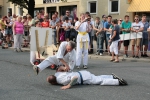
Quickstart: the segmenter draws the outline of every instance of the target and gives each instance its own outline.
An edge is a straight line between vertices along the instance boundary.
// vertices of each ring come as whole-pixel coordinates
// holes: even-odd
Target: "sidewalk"
[[[138,58],[140,59],[130,57],[128,58],[124,58],[123,53],[121,50],[119,57],[121,63],[121,61],[135,62],[150,62],[150,57],[144,58]],[[108,60],[108,62],[111,58],[111,56],[109,56],[105,51],[103,55],[104,56],[97,55],[96,56],[94,52],[94,54],[89,54],[89,59],[99,59],[99,60],[103,59],[104,60]],[[28,48],[22,48],[22,50],[26,52],[30,52],[30,49]],[[8,48],[11,49],[13,50],[13,47]]]

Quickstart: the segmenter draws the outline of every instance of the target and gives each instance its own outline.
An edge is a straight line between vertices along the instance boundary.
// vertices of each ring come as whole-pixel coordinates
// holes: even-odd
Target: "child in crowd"
[[[70,32],[71,24],[69,21],[69,18],[67,16],[65,19],[65,22],[63,22],[63,25],[62,25],[65,31],[65,37],[66,41],[69,41],[70,36]]]

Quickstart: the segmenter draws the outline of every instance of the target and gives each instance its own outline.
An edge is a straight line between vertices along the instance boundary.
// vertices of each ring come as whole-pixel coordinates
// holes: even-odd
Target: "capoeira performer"
[[[77,44],[76,53],[77,51],[76,60],[76,65],[79,70],[82,58],[82,52],[83,54],[83,68],[85,69],[87,68],[88,60],[88,53],[89,41],[89,37],[88,33],[90,29],[89,29],[87,21],[89,19],[85,19],[85,14],[81,13],[83,14],[80,14],[80,21],[78,21],[75,23],[75,27],[78,32],[77,39]]]
[[[37,74],[43,70],[51,65],[55,64],[56,65],[58,66],[63,65],[65,66],[65,71],[69,71],[74,69],[76,57],[76,53],[74,49],[75,47],[75,43],[73,41],[65,42],[67,41],[63,42],[62,42],[60,46],[56,55],[52,56],[51,56],[47,58],[38,65],[34,65],[33,68]]]
[[[56,72],[55,75],[50,75],[52,76],[47,77],[47,81],[53,85],[55,85],[60,84],[65,86],[61,87],[61,89],[65,89],[63,90],[71,88],[74,85],[79,84],[84,85],[86,84],[91,85],[95,84],[100,85],[119,85],[123,86],[124,85],[128,85],[126,81],[124,79],[120,78],[114,74],[110,75],[103,75],[95,76],[93,73],[92,75],[89,71],[83,70],[85,71],[74,72]],[[61,71],[65,70],[66,69],[62,66],[58,68],[61,68]]]

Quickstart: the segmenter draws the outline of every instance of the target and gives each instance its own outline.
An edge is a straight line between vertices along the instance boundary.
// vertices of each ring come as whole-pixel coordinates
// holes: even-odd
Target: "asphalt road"
[[[150,63],[134,62],[128,62],[112,63],[106,60],[100,59],[89,59],[89,67],[87,70],[94,74],[98,75],[115,73],[117,75],[126,79],[129,84],[128,86],[111,86],[89,85],[78,85],[70,89],[66,90],[60,90],[60,86],[53,86],[46,82],[46,78],[47,76],[55,73],[55,71],[48,69],[42,71],[37,77],[32,68],[32,67],[29,62],[29,52],[17,53],[16,53],[11,50],[4,50],[0,49],[0,100],[150,100]],[[76,68],[75,71],[77,70]]]

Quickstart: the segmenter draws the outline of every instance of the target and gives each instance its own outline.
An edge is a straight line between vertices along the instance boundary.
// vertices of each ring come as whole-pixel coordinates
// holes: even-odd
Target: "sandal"
[[[115,61],[117,60],[113,61],[115,63],[119,63],[119,61]]]
[[[115,61],[115,59],[110,59],[110,63],[111,62]]]

